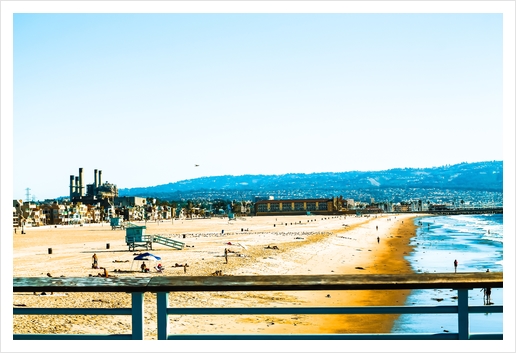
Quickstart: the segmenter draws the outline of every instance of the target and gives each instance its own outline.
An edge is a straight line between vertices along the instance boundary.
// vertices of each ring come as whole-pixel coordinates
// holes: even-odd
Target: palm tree
[[[186,210],[186,214],[188,219],[188,215],[192,220],[192,215],[194,211],[193,209],[194,207],[193,201],[189,200],[187,201]]]

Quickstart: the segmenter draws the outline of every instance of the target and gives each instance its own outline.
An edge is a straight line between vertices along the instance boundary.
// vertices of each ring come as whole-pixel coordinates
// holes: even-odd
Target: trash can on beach
[[[106,249],[110,249],[110,243],[106,243]]]
[[[52,248],[48,248],[48,254],[52,254]]]

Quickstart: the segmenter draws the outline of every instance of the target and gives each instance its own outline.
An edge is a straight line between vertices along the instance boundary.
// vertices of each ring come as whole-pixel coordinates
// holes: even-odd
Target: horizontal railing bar
[[[503,313],[503,306],[501,305],[487,305],[485,306],[470,306],[468,310],[469,313]]]
[[[501,333],[472,333],[469,335],[469,339],[472,340],[503,340],[503,334]]]
[[[454,340],[458,339],[458,333],[442,333],[436,334],[426,333],[412,334],[408,333],[406,334],[298,334],[287,334],[289,335],[277,334],[273,335],[267,334],[261,334],[253,335],[249,334],[243,335],[233,334],[229,335],[221,334],[216,334],[208,335],[202,334],[180,335],[169,335],[166,340],[361,340],[370,339],[393,340],[426,340],[430,339],[437,340]],[[88,334],[13,334],[13,340],[131,340],[133,335],[127,334],[94,335]],[[468,338],[472,340],[503,340],[503,334],[497,333],[472,333]]]
[[[14,315],[131,315],[133,311],[129,308],[13,308]]]
[[[387,306],[370,306],[368,307],[309,307],[287,308],[269,308],[265,307],[261,308],[167,308],[167,314],[172,315],[264,315],[309,314],[317,315],[340,314],[454,314],[458,312],[458,306],[419,306],[409,307],[397,306],[393,307]],[[132,315],[131,308],[13,308],[13,315]],[[478,306],[469,308],[469,313],[503,313],[503,306]]]
[[[185,334],[173,335],[168,335],[166,340],[458,340],[458,333],[419,334],[421,333],[413,334],[408,333],[406,334],[255,334],[257,335],[247,334],[201,334],[183,335]]]
[[[424,289],[459,289],[482,288],[503,288],[503,272],[470,272],[468,273],[393,274],[303,275],[231,276],[168,276],[146,277],[111,277],[107,278],[97,277],[19,277],[13,278],[13,292],[33,292],[42,291],[65,292],[193,292],[260,291],[290,291],[377,290]]]
[[[132,334],[111,334],[107,335],[85,334],[13,334],[13,340],[132,340]]]

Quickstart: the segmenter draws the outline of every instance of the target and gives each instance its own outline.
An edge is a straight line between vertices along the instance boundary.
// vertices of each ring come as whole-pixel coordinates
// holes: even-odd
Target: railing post
[[[158,292],[157,295],[157,340],[167,340],[168,334],[169,323],[167,310],[168,308],[169,292]]]
[[[468,297],[469,289],[458,289],[458,330],[459,340],[469,340],[469,312]]]
[[[133,292],[132,295],[132,338],[134,340],[143,340],[144,332],[144,292]]]

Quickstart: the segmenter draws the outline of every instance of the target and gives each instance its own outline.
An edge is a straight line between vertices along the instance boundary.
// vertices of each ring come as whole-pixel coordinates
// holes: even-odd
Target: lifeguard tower
[[[127,223],[125,227],[126,233],[125,241],[128,246],[130,251],[134,251],[135,247],[145,247],[146,250],[152,249],[152,245],[153,237],[150,235],[146,235],[145,232],[146,226],[141,226],[131,223]]]
[[[118,228],[123,229],[125,228],[124,224],[121,219],[120,217],[114,217],[110,218],[110,225],[112,228],[112,230],[114,230]]]
[[[146,226],[141,226],[131,223],[127,223],[125,226],[126,233],[126,237],[125,239],[126,243],[129,247],[129,251],[134,251],[136,247],[143,247],[147,250],[152,250],[153,241],[154,242],[170,247],[180,250],[184,248],[185,244],[176,240],[164,236],[158,235],[149,235],[145,234]]]

